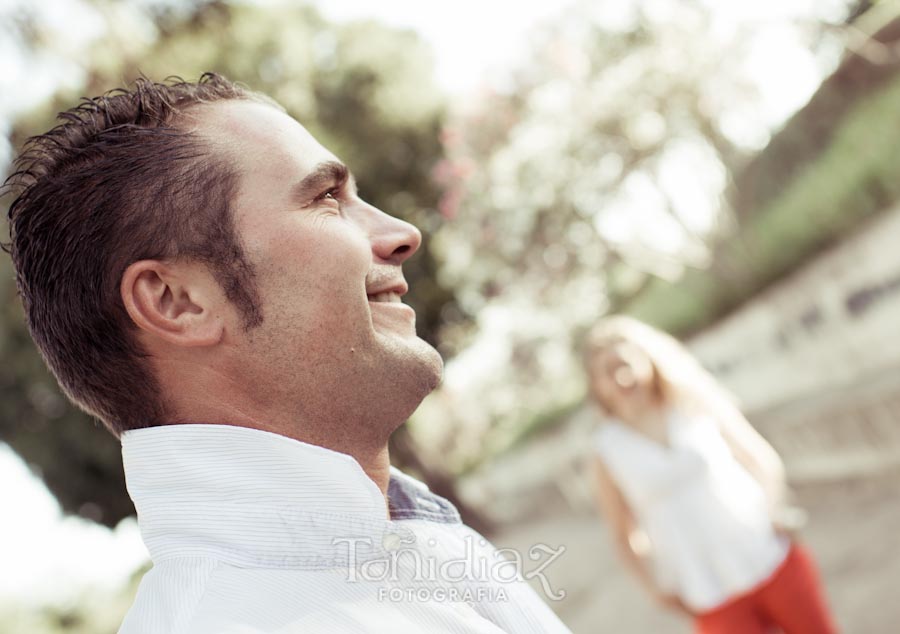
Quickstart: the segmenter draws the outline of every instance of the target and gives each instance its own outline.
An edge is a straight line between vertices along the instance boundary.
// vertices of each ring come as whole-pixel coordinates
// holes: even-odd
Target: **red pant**
[[[793,544],[785,560],[767,580],[749,593],[742,595],[711,611],[696,616],[697,634],[765,634],[782,630],[785,634],[835,634],[838,630],[827,608],[815,564],[809,552],[802,546]]]

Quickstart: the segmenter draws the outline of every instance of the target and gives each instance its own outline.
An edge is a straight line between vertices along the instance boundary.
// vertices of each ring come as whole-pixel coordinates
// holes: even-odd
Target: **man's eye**
[[[333,188],[324,192],[315,198],[317,201],[328,200],[334,200],[335,202],[339,202],[338,198],[339,196],[339,188]]]

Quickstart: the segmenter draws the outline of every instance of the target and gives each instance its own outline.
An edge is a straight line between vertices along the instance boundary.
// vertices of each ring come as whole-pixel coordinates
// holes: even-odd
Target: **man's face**
[[[254,102],[230,101],[204,106],[200,129],[230,156],[240,172],[239,192],[233,204],[235,227],[255,271],[263,316],[262,326],[244,333],[232,332],[239,375],[254,386],[260,399],[289,399],[311,416],[365,419],[401,417],[393,423],[400,424],[439,381],[442,363],[437,351],[416,336],[414,311],[399,300],[407,290],[400,265],[418,249],[422,237],[415,227],[390,216],[359,199],[353,179],[339,160],[293,119],[273,107]]]

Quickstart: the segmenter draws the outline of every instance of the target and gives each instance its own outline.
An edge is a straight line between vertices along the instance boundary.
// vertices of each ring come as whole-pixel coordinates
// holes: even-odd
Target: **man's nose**
[[[401,264],[418,250],[422,241],[421,232],[413,225],[371,206],[371,212],[368,229],[374,255],[382,262],[394,264]]]

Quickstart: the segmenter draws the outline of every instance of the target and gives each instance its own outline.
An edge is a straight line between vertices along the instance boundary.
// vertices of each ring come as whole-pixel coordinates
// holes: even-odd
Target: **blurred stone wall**
[[[791,474],[798,479],[840,478],[872,471],[900,462],[900,207],[880,216],[837,245],[689,342],[694,353],[740,400],[744,411],[783,453]]]

